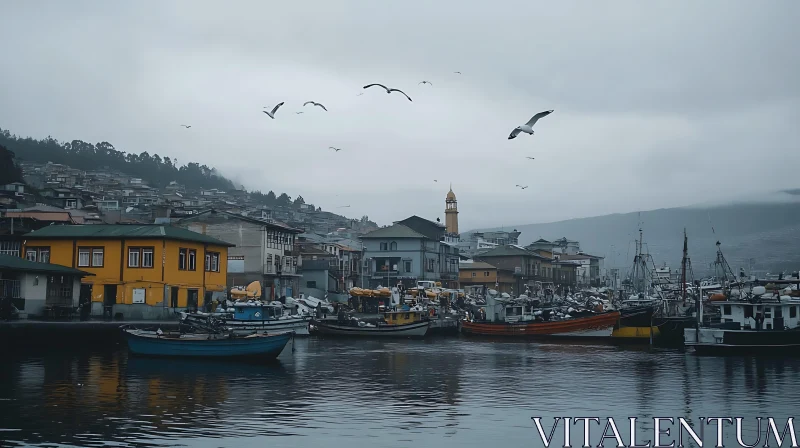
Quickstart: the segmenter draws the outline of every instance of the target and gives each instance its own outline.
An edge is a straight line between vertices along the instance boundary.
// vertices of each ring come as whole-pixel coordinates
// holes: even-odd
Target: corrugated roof
[[[410,228],[400,224],[394,224],[394,225],[376,230],[362,236],[361,239],[380,238],[413,238],[422,239],[427,237],[415,231]]]
[[[0,255],[0,269],[16,271],[41,272],[45,273],[88,276],[93,274],[76,269],[55,264],[34,262],[28,260],[20,257],[9,255]]]
[[[495,266],[485,262],[475,261],[469,263],[459,263],[459,270],[467,270],[474,269],[478,270],[485,269],[496,269]]]
[[[211,244],[230,247],[235,245],[202,234],[178,227],[159,225],[113,224],[94,224],[92,225],[51,225],[27,234],[24,238],[31,239],[63,239],[67,238],[88,239],[132,239],[161,238]]]

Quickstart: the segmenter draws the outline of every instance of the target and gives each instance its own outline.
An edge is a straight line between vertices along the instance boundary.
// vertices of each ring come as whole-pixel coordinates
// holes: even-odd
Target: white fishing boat
[[[182,319],[185,323],[202,322],[206,321],[210,316],[222,320],[224,325],[237,334],[270,333],[294,331],[296,335],[308,335],[308,324],[313,316],[306,314],[285,314],[283,304],[279,302],[264,303],[260,301],[235,302],[232,307],[212,313],[196,312],[182,314]]]

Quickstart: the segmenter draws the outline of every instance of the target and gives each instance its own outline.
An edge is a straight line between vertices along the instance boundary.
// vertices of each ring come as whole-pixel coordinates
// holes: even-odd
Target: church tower
[[[446,232],[449,234],[458,234],[458,217],[457,202],[456,197],[453,191],[452,190],[452,185],[446,197],[446,207],[445,211],[446,225]]]

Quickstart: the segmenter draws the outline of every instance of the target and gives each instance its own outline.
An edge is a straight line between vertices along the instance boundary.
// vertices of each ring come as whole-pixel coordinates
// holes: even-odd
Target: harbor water
[[[701,357],[680,351],[583,343],[542,343],[468,340],[457,338],[405,341],[326,340],[313,337],[294,341],[295,351],[287,349],[273,366],[220,361],[178,361],[130,357],[123,345],[101,349],[41,350],[3,355],[0,374],[0,446],[235,447],[442,447],[519,447],[544,446],[530,417],[541,416],[547,433],[555,416],[614,418],[627,427],[627,417],[638,416],[643,440],[652,439],[652,416],[683,418],[738,416],[745,417],[745,441],[755,442],[756,417],[775,417],[782,427],[798,406],[800,359],[731,357]],[[592,445],[597,446],[603,428],[593,428]],[[573,446],[581,446],[582,436],[576,425]],[[735,433],[728,429],[725,439],[735,441]],[[605,446],[615,446],[612,438]]]

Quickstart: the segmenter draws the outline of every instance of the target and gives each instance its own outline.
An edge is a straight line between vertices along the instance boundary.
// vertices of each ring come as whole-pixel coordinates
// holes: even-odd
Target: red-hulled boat
[[[610,338],[614,327],[620,317],[620,313],[616,311],[609,311],[594,314],[572,317],[561,320],[545,321],[527,321],[521,320],[516,322],[509,320],[496,322],[486,321],[463,321],[461,328],[462,332],[469,335],[525,337],[532,338],[568,337],[601,338]]]

